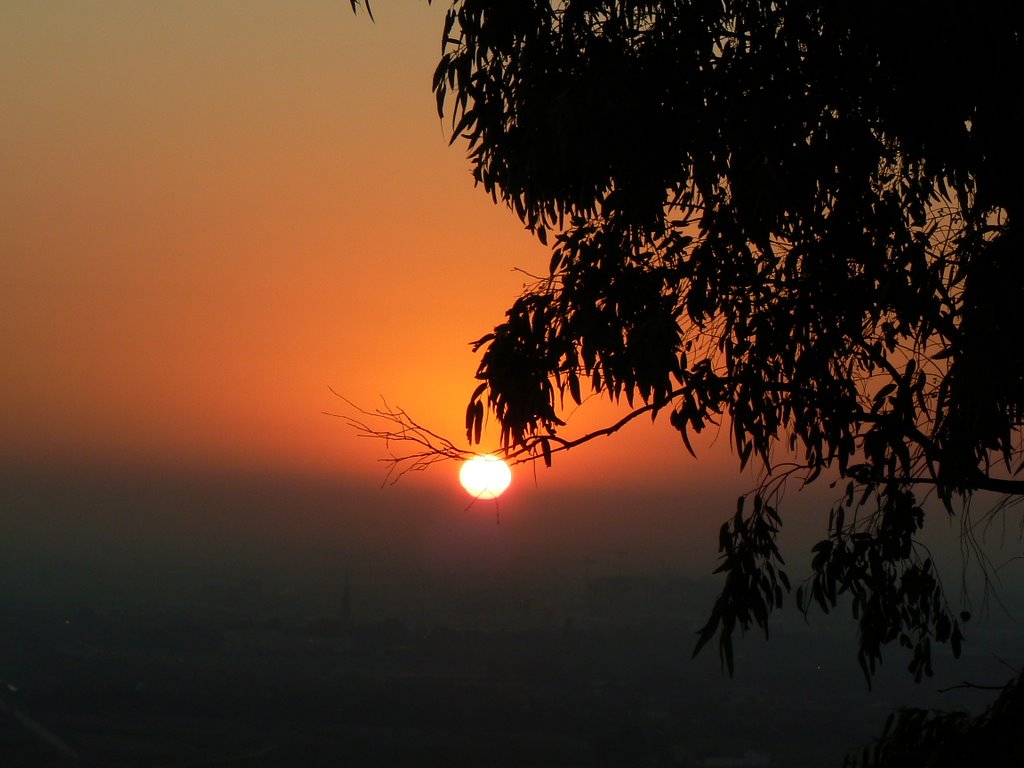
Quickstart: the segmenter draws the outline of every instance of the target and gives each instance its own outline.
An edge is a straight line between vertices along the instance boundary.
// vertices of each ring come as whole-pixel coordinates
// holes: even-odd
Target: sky
[[[375,9],[375,24],[344,2],[98,0],[0,4],[0,299],[5,317],[0,327],[0,472],[4,474],[2,519],[9,552],[49,561],[61,540],[79,554],[134,550],[157,541],[273,546],[284,534],[301,560],[303,547],[321,546],[330,557],[355,541],[366,551],[403,542],[397,556],[441,562],[467,557],[582,559],[593,549],[675,559],[683,548],[713,568],[716,530],[739,492],[724,436],[706,441],[701,463],[691,460],[666,423],[637,423],[616,437],[560,457],[553,469],[521,468],[500,504],[471,505],[457,484],[457,466],[445,464],[383,488],[388,450],[325,413],[353,413],[332,391],[367,409],[388,402],[464,446],[464,414],[478,360],[468,343],[493,328],[530,277],[545,270],[550,256],[513,215],[474,186],[462,143],[449,144],[449,124],[438,117],[429,82],[439,55],[444,4],[390,3]],[[577,433],[619,417],[622,412],[591,402],[574,418]]]
[[[544,273],[550,256],[511,213],[474,186],[462,143],[449,144],[449,124],[438,117],[430,86],[446,3],[379,2],[374,23],[341,0],[40,1],[0,4],[0,140],[0,480],[0,579],[43,582],[42,568],[56,584],[81,567],[123,577],[110,563],[146,560],[266,564],[381,560],[434,567],[488,567],[512,562],[579,563],[601,558],[633,568],[661,563],[707,575],[716,565],[717,529],[755,479],[737,474],[726,435],[712,432],[696,442],[700,460],[692,460],[666,422],[637,422],[616,436],[557,457],[554,468],[520,467],[501,502],[470,504],[447,463],[384,487],[387,446],[358,436],[332,413],[353,413],[331,390],[368,409],[389,402],[462,445],[464,412],[477,362],[469,343],[494,327],[532,274]],[[799,547],[824,535],[824,513],[836,492],[824,484],[787,497],[784,513]],[[573,419],[574,435],[617,418],[623,412],[589,402]]]
[[[368,408],[386,398],[446,434],[459,436],[476,360],[467,343],[493,327],[528,279],[515,268],[540,273],[548,256],[513,216],[473,186],[462,145],[447,146],[448,127],[436,114],[429,83],[439,49],[440,8],[406,2],[379,9],[375,25],[334,0],[295,5],[283,2],[114,2],[5,4],[2,60],[4,260],[4,461],[22,464],[119,464],[286,469],[302,473],[363,474],[370,452],[321,412],[342,408],[329,388]]]
[[[4,349],[9,365],[4,384],[4,460],[29,463],[146,464],[351,473],[365,452],[320,412],[337,407],[328,387],[369,405],[381,394],[445,426],[452,424],[474,363],[465,342],[484,330],[523,282],[509,270],[533,250],[529,236],[473,190],[459,150],[449,150],[430,98],[429,79],[437,48],[438,13],[408,4],[402,17],[354,18],[344,3],[226,2],[5,3],[3,58]]]

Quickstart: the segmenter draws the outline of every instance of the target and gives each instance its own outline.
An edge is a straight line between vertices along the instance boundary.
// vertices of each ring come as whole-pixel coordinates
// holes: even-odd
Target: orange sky
[[[506,524],[495,532],[490,505],[469,511],[453,466],[443,465],[382,492],[384,445],[363,439],[323,412],[344,409],[330,388],[369,408],[385,397],[437,431],[459,440],[477,361],[467,343],[493,328],[525,283],[519,269],[543,273],[550,257],[510,213],[473,186],[463,145],[448,146],[448,129],[437,117],[429,82],[437,59],[444,3],[382,2],[375,25],[344,2],[107,0],[0,4],[0,291],[3,374],[0,380],[0,475],[35,477],[0,495],[0,528],[38,558],[51,558],[54,537],[72,535],[99,552],[117,542],[215,538],[227,547],[250,535],[277,549],[285,526],[302,546],[401,538],[416,556],[440,562],[482,552],[564,558],[568,549],[646,552],[652,547],[674,558],[687,546],[713,568],[717,528],[751,480],[737,481],[725,435],[695,463],[665,421],[637,423],[619,435],[558,458],[553,470],[519,470],[501,503]],[[622,415],[601,405],[579,429]],[[318,496],[286,479],[316,483]]]
[[[503,526],[493,527],[491,505],[467,510],[454,466],[441,466],[382,491],[384,445],[363,439],[323,412],[343,409],[330,387],[371,408],[382,395],[437,431],[459,440],[477,361],[467,343],[493,328],[523,286],[522,270],[543,273],[550,257],[510,213],[473,186],[463,145],[450,146],[430,89],[445,3],[378,3],[376,25],[340,0],[59,1],[0,4],[0,473],[0,580],[6,557],[52,562],[55,539],[75,540],[80,552],[132,551],[138,541],[215,541],[227,552],[246,537],[261,537],[266,550],[281,551],[286,529],[296,552],[322,546],[332,558],[350,544],[370,551],[388,537],[426,561],[493,556],[579,559],[598,549],[693,564],[701,574],[714,568],[718,526],[754,481],[737,476],[726,435],[695,442],[702,460],[691,460],[667,423],[643,420],[613,438],[558,457],[553,470],[520,468],[502,501]],[[787,528],[824,535],[824,511],[836,492],[821,483],[786,500]],[[622,415],[601,406],[577,431]]]
[[[3,462],[225,466],[319,473],[376,473],[380,451],[320,412],[339,408],[328,386],[367,406],[384,396],[444,433],[458,437],[476,360],[466,343],[494,326],[525,280],[513,267],[542,272],[548,256],[512,216],[473,186],[462,146],[449,147],[428,86],[438,54],[441,7],[409,2],[380,7],[376,25],[339,2],[110,2],[5,4],[0,12],[0,95],[3,105],[0,183],[4,370],[2,408]],[[641,427],[632,442],[672,446],[671,464],[680,461],[673,436]],[[637,445],[591,450],[587,465],[636,453]],[[646,461],[665,466],[656,446],[627,464],[642,475]]]

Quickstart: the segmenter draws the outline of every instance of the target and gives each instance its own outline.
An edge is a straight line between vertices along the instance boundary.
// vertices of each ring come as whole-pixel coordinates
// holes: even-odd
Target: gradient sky
[[[0,347],[4,358],[0,383],[0,520],[8,558],[50,559],[55,540],[74,538],[81,551],[130,553],[144,541],[220,542],[213,556],[250,539],[278,547],[286,530],[296,559],[318,546],[329,558],[357,540],[364,551],[401,538],[407,556],[436,560],[482,557],[582,558],[597,548],[713,569],[718,526],[753,480],[737,478],[726,435],[706,440],[695,463],[665,422],[635,424],[619,435],[558,458],[554,470],[520,470],[502,502],[503,526],[496,530],[489,504],[468,509],[453,466],[440,466],[382,491],[384,445],[362,439],[323,411],[344,411],[330,388],[369,408],[385,397],[431,428],[458,440],[477,361],[467,343],[491,329],[524,285],[523,271],[544,272],[549,256],[512,215],[473,186],[463,145],[450,146],[430,89],[445,3],[380,2],[375,25],[340,0],[39,1],[0,4]],[[811,504],[791,495],[788,520],[817,519],[812,535],[823,535],[823,505],[833,494],[821,483]],[[618,415],[599,407],[580,430]]]
[[[459,441],[477,360],[467,343],[491,329],[524,286],[523,271],[544,272],[549,256],[512,215],[473,185],[463,145],[448,146],[448,126],[438,118],[430,87],[445,4],[387,3],[376,9],[377,22],[351,14],[348,2],[100,0],[0,4],[0,290],[3,373],[0,379],[0,466],[6,479],[3,523],[41,557],[55,537],[73,530],[98,550],[149,535],[273,539],[285,525],[306,542],[364,515],[363,538],[372,541],[399,531],[411,541],[450,541],[496,534],[462,531],[484,519],[493,527],[492,506],[467,511],[454,466],[441,466],[382,491],[384,444],[361,439],[323,411],[345,411],[330,388],[369,408],[386,398],[437,431]],[[549,552],[596,537],[630,552],[694,541],[712,564],[715,531],[739,490],[719,461],[728,441],[724,436],[699,465],[690,459],[665,423],[646,423],[556,461],[555,470],[521,470],[502,502],[506,522],[533,520],[508,533]],[[303,510],[286,478],[328,489]],[[581,415],[580,430],[619,415],[611,409]],[[212,484],[236,489],[216,497],[194,490]],[[252,497],[282,499],[256,515]]]
[[[109,2],[5,4],[0,13],[0,95],[3,101],[2,183],[3,397],[3,461],[216,465],[362,474],[372,452],[320,412],[339,408],[328,386],[369,407],[382,395],[448,435],[458,436],[476,362],[466,343],[490,329],[525,283],[515,267],[541,272],[548,256],[511,215],[473,187],[462,146],[448,147],[446,127],[436,116],[429,81],[438,54],[441,7],[399,2],[380,9],[375,26],[339,2]]]
[[[328,385],[365,404],[382,394],[448,429],[465,398],[473,363],[465,342],[488,326],[523,282],[509,270],[538,251],[516,223],[473,191],[460,150],[448,149],[431,101],[429,79],[436,54],[438,13],[408,2],[401,18],[384,13],[375,27],[339,2],[127,2],[4,4],[2,26],[2,229],[5,374],[3,385],[4,461],[217,465],[347,473],[366,452],[320,411],[336,407]]]

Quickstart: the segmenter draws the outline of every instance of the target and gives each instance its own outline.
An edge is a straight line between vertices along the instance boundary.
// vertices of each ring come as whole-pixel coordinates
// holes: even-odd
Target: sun
[[[478,499],[495,499],[506,490],[510,484],[512,477],[510,468],[504,460],[492,454],[475,456],[463,463],[459,473],[459,480],[465,490],[471,495]]]

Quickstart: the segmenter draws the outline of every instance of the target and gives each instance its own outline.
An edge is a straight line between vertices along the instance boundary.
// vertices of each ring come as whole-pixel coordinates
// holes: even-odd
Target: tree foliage
[[[564,399],[579,403],[588,390],[664,413],[689,448],[689,436],[725,419],[741,465],[757,459],[768,475],[749,516],[739,510],[720,535],[726,585],[698,644],[718,634],[724,661],[731,666],[732,631],[766,623],[788,585],[774,541],[781,517],[769,503],[777,456],[795,454],[808,482],[828,468],[842,478],[847,493],[830,514],[828,536],[813,549],[812,578],[797,597],[828,610],[847,592],[860,623],[860,663],[870,676],[885,644],[895,639],[912,649],[913,674],[930,673],[930,642],[949,642],[959,654],[962,619],[948,608],[934,566],[915,541],[924,521],[920,489],[930,489],[949,512],[979,489],[1018,494],[1024,397],[1024,352],[1015,321],[1024,296],[1024,263],[1019,252],[1021,87],[1004,76],[1021,62],[1021,28],[992,3],[564,0],[461,0],[447,14],[444,53],[433,80],[439,108],[453,119],[453,138],[467,141],[475,179],[496,200],[508,205],[543,242],[554,232],[550,274],[513,303],[504,322],[475,343],[482,356],[466,423],[472,439],[488,409],[497,418],[504,446],[542,454],[569,445],[559,434]]]
[[[958,655],[965,616],[949,608],[932,560],[917,542],[929,494],[953,516],[979,491],[1021,495],[1024,347],[1019,337],[1019,308],[1024,305],[1024,260],[1020,255],[1022,97],[1020,20],[999,2],[836,0],[455,0],[446,16],[442,56],[433,80],[439,112],[451,119],[453,141],[466,141],[475,181],[553,249],[549,274],[525,291],[496,328],[478,340],[480,382],[467,408],[467,436],[478,439],[487,412],[495,417],[505,449],[544,458],[580,443],[562,435],[564,407],[594,392],[669,421],[691,453],[690,436],[718,423],[727,426],[740,466],[758,462],[766,478],[746,513],[742,504],[720,533],[724,589],[698,639],[698,649],[717,635],[724,663],[732,669],[732,633],[766,624],[789,586],[775,539],[782,522],[777,492],[795,472],[808,483],[827,470],[846,492],[830,513],[826,538],[814,547],[811,579],[798,590],[798,603],[829,611],[847,594],[859,622],[860,662],[869,679],[885,645],[895,640],[910,649],[913,674],[930,674],[932,642],[948,642]]]
[[[849,768],[959,768],[966,765],[1019,765],[1024,763],[1024,738],[1019,727],[1024,715],[1024,678],[1019,673],[1005,685],[997,688],[1000,692],[994,702],[980,715],[973,717],[963,712],[944,712],[905,708],[889,716],[882,733],[872,748],[866,748],[858,755],[850,755],[844,764]]]

